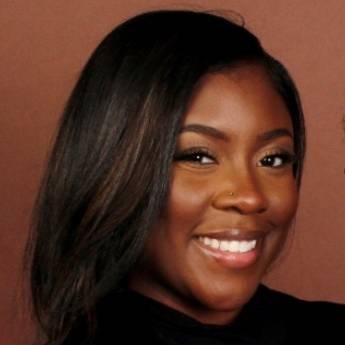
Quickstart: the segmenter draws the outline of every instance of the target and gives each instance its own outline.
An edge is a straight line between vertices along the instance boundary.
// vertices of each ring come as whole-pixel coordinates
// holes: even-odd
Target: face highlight
[[[280,252],[287,236],[289,227],[297,207],[298,193],[292,166],[295,159],[291,118],[283,100],[273,87],[264,69],[257,65],[246,65],[232,70],[206,75],[198,84],[193,95],[178,139],[175,157],[171,172],[170,192],[166,209],[151,232],[141,260],[128,281],[130,287],[186,314],[204,323],[221,324],[231,322],[254,293],[267,269]]]

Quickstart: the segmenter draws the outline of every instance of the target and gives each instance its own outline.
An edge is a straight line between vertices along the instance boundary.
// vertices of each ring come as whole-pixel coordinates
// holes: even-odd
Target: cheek
[[[299,197],[297,186],[293,180],[289,185],[284,188],[280,188],[279,191],[273,194],[272,202],[272,206],[275,210],[275,213],[277,218],[277,222],[282,225],[289,225],[296,213],[298,202],[298,195]]]
[[[174,223],[184,223],[197,225],[202,220],[202,216],[208,208],[211,191],[211,188],[207,188],[207,184],[190,177],[185,173],[177,171],[172,175],[170,190],[167,207],[167,213],[168,211],[167,219]]]
[[[280,188],[274,190],[276,192],[271,194],[270,207],[270,218],[276,226],[276,231],[272,232],[272,236],[267,238],[266,247],[265,267],[264,272],[266,273],[272,269],[272,265],[281,254],[285,245],[290,232],[290,226],[296,212],[298,203],[298,190],[294,181],[292,181],[291,184],[285,185]]]

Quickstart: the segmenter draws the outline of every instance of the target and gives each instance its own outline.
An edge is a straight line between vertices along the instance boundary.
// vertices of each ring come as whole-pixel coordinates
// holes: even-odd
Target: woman
[[[29,252],[32,257],[31,280],[34,310],[42,330],[43,344],[129,344],[139,342],[157,344],[295,344],[302,340],[330,339],[337,334],[332,324],[345,319],[344,307],[336,304],[305,302],[269,289],[259,283],[282,249],[297,206],[305,146],[304,121],[298,93],[288,73],[280,63],[264,51],[257,38],[242,26],[215,15],[185,11],[158,11],[143,14],[128,20],[108,35],[91,56],[67,104],[37,203]]]

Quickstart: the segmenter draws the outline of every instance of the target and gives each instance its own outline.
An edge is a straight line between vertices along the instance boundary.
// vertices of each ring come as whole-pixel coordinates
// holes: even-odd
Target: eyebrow
[[[278,128],[258,135],[257,138],[258,141],[268,141],[272,140],[276,138],[287,136],[292,138],[293,140],[293,136],[291,132],[291,131],[285,128]]]
[[[223,132],[213,127],[197,124],[190,124],[183,127],[182,128],[180,133],[187,132],[193,132],[203,134],[218,139],[225,140],[225,141],[229,139],[227,135]],[[287,136],[293,138],[291,131],[285,128],[278,128],[258,135],[256,140],[264,142],[272,140],[278,138]]]
[[[193,132],[202,134],[218,139],[224,140],[228,140],[228,136],[223,132],[213,127],[197,124],[190,124],[183,127],[182,128],[180,133],[187,132]]]

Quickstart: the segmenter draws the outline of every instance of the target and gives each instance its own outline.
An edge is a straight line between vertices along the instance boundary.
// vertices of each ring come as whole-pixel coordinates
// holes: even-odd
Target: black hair
[[[64,344],[77,326],[85,323],[85,340],[95,327],[95,309],[99,301],[108,294],[121,288],[130,270],[137,261],[148,233],[159,215],[167,197],[171,165],[182,118],[195,85],[205,74],[244,63],[259,63],[266,69],[273,85],[282,97],[290,113],[293,125],[295,150],[298,158],[294,168],[296,183],[300,183],[305,144],[303,115],[297,90],[284,66],[262,49],[258,39],[244,27],[220,16],[208,13],[176,10],[144,13],[126,21],[106,36],[89,59],[67,103],[37,200],[27,252],[31,268],[30,274],[34,311],[45,336],[45,344]]]

